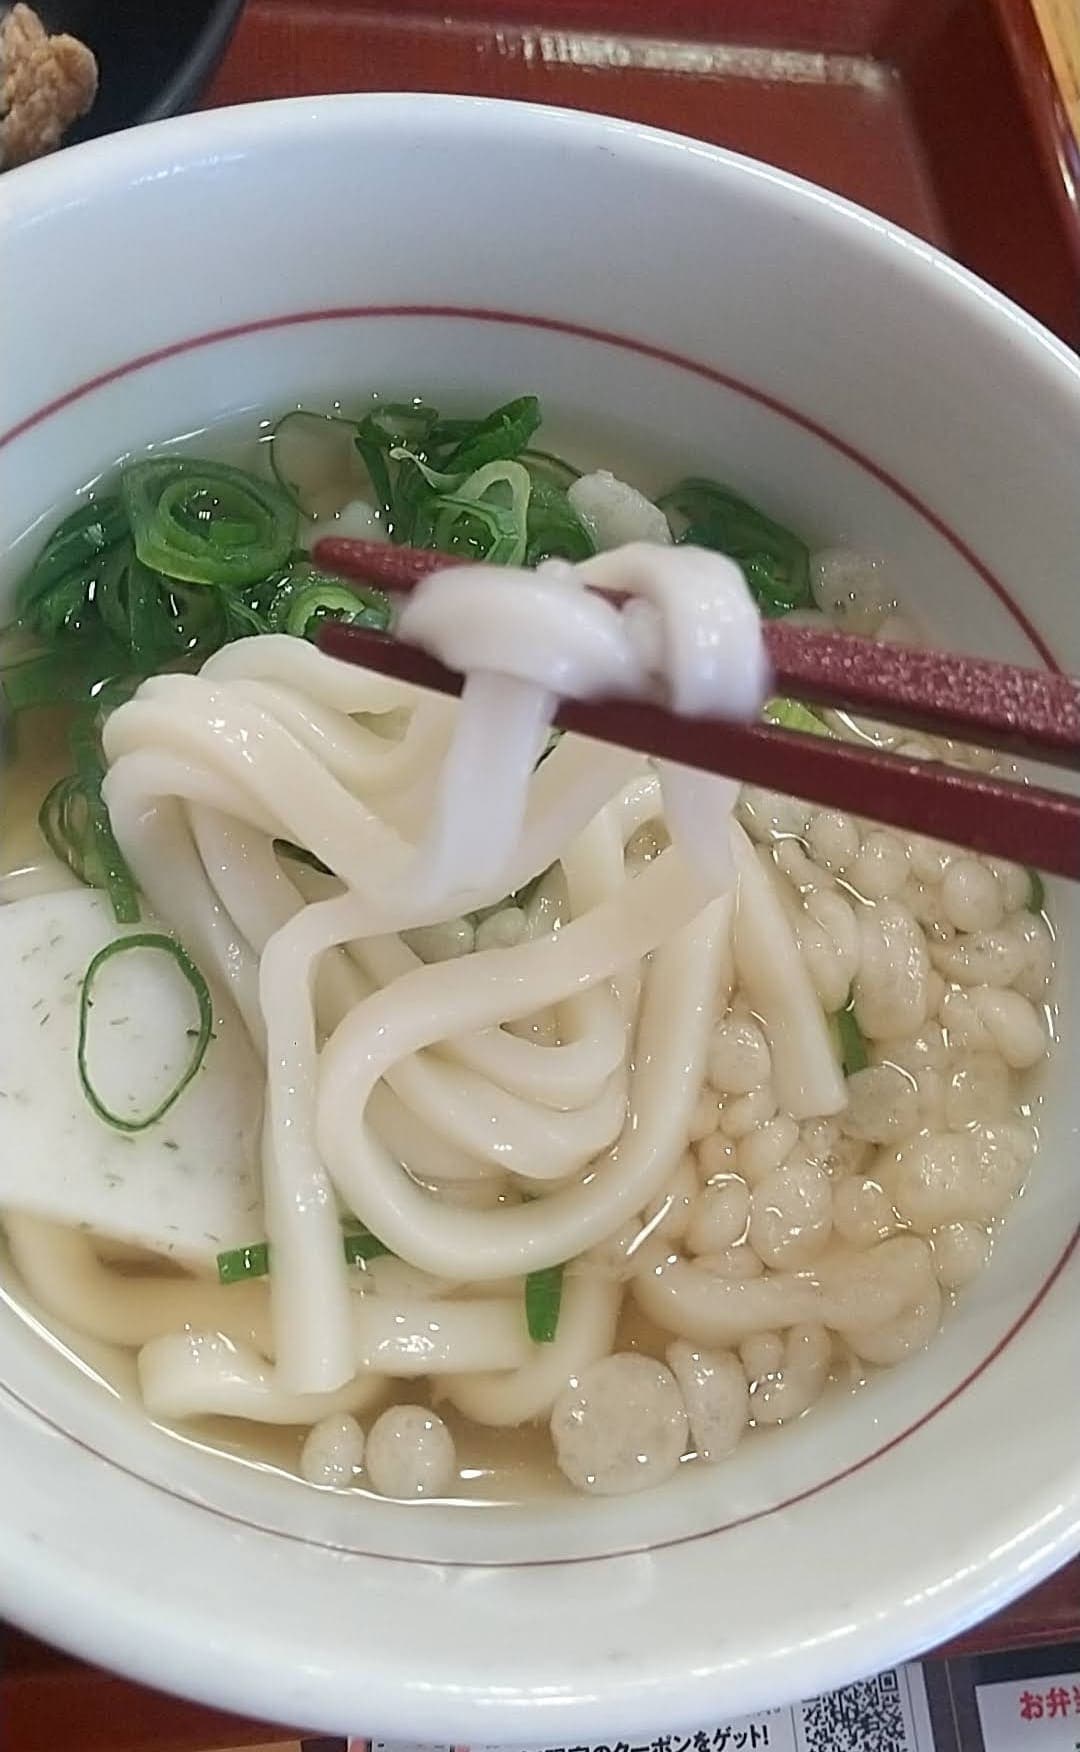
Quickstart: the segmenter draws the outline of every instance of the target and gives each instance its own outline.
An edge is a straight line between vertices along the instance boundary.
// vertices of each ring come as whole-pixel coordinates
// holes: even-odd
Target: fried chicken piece
[[[18,3],[0,21],[0,169],[19,164],[56,149],[67,129],[91,107],[97,92],[98,72],[94,54],[82,43],[68,34],[49,35],[37,14],[27,4]]]

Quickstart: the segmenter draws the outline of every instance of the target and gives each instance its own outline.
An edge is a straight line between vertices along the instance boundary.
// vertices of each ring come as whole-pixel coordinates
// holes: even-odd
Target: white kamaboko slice
[[[743,1367],[733,1352],[698,1349],[683,1339],[668,1347],[667,1360],[682,1393],[687,1413],[692,1442],[698,1458],[709,1463],[721,1461],[734,1452],[748,1425],[750,1414],[750,1393]]]
[[[665,515],[656,505],[632,486],[620,480],[607,470],[599,470],[582,476],[568,488],[567,495],[572,506],[591,533],[598,548],[604,550],[639,541],[668,545],[672,542],[671,530]]]
[[[444,1496],[452,1485],[456,1472],[456,1452],[450,1432],[440,1417],[428,1408],[417,1405],[396,1405],[383,1412],[370,1429],[365,1450],[366,1475],[373,1489],[383,1496],[401,1500],[412,1500]]]
[[[301,1449],[299,1468],[301,1475],[307,1482],[324,1487],[340,1489],[348,1488],[355,1483],[364,1458],[364,1432],[356,1419],[347,1413],[324,1417],[310,1429]]]
[[[688,1417],[676,1378],[667,1367],[638,1352],[617,1352],[588,1367],[577,1381],[561,1393],[552,1410],[550,1425],[558,1465],[571,1483],[583,1491],[599,1495],[625,1494],[661,1483],[675,1472],[687,1445]]]
[[[0,1206],[108,1234],[194,1265],[213,1267],[217,1252],[264,1238],[256,1175],[262,1072],[233,1006],[214,993],[213,1032],[197,1075],[157,1125],[131,1134],[103,1122],[90,1106],[80,1082],[75,1053],[80,989],[91,957],[131,933],[116,923],[108,897],[91,889],[33,897],[0,908],[0,964],[4,969],[4,999],[0,1011],[0,1060],[4,1098],[0,1103]],[[90,1082],[108,1107],[126,1118],[148,1113],[177,1084],[193,1054],[189,1031],[197,1020],[192,992],[168,953],[131,949],[100,965],[87,1012],[87,1070]],[[138,932],[162,930],[145,915]]]

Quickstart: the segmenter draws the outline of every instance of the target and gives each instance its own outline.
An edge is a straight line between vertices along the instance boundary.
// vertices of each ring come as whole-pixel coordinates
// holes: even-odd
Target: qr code
[[[802,1736],[807,1752],[909,1752],[910,1742],[906,1731],[898,1674],[890,1669],[874,1678],[852,1684],[832,1693],[818,1697],[801,1706]]]

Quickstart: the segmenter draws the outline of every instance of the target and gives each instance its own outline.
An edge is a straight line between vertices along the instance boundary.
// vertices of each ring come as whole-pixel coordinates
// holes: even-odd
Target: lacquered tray
[[[1080,59],[1077,0],[1009,0],[645,0],[456,0],[451,13],[433,0],[388,0],[382,7],[351,0],[251,0],[207,101],[214,104],[345,89],[450,91],[520,98],[608,112],[695,135],[776,163],[855,199],[938,244],[1014,297],[1074,345],[1080,345],[1080,150],[1069,120]],[[200,1752],[271,1742],[280,1734],[169,1699],[81,1665],[0,1626],[0,1744],[6,1752]],[[954,1650],[997,1649],[1080,1639],[1080,1565],[1075,1565],[960,1641]],[[1035,11],[1059,31],[1047,53]]]

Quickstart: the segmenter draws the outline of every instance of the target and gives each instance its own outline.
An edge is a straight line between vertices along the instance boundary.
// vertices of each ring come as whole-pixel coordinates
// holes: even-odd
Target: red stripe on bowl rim
[[[944,519],[884,467],[812,417],[734,375],[658,345],[565,319],[476,307],[445,305],[367,305],[332,307],[254,319],[192,336],[133,357],[89,378],[45,404],[0,435],[0,451],[67,408],[115,382],[185,354],[261,333],[313,324],[380,319],[444,319],[522,327],[551,332],[629,352],[688,373],[753,402],[803,430],[871,476],[906,505],[956,552],[997,598],[1048,668],[1061,672],[1052,650],[1006,587]],[[713,1538],[803,1504],[886,1457],[944,1412],[1002,1355],[1040,1307],[1080,1247],[1079,1225],[1030,1302],[986,1356],[927,1411],[883,1444],[828,1477],[760,1510],[692,1533],[591,1555],[536,1559],[462,1560],[391,1554],[326,1541],[326,1548],[364,1560],[445,1569],[532,1569],[602,1563],[648,1552],[669,1550]],[[103,1464],[165,1496],[235,1526],[287,1542],[310,1546],[324,1543],[228,1511],[151,1478],[92,1445],[6,1385],[0,1384],[0,1398],[9,1400]]]

